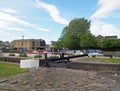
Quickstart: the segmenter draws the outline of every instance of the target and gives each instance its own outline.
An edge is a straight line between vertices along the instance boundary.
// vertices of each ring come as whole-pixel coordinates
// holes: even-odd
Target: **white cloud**
[[[17,24],[20,25],[22,25],[24,27],[28,27],[32,28],[36,30],[45,31],[51,31],[48,29],[42,28],[38,26],[37,26],[34,24],[28,22],[19,18],[18,15],[14,15],[10,14],[13,13],[14,11],[14,13],[18,11],[16,11],[11,9],[7,10],[9,9],[1,9],[0,14],[0,29],[5,30],[13,30],[20,31],[24,31],[26,30],[18,27],[17,28]],[[2,11],[7,11],[7,13],[5,12]]]
[[[57,22],[61,24],[68,24],[70,22],[68,20],[61,17],[60,14],[60,13],[56,6],[52,5],[53,4],[48,4],[38,0],[36,0],[36,2],[39,7],[44,9],[48,12],[49,12],[50,15],[55,22]]]
[[[117,26],[114,25],[105,23],[101,21],[93,21],[91,25],[91,29],[90,29],[93,34],[98,35],[109,36],[114,35],[118,35],[119,38],[120,36],[120,30],[115,27]]]
[[[24,29],[17,27],[13,26],[14,24],[14,23],[3,21],[5,20],[0,19],[0,29],[9,30],[13,30],[22,31],[26,31]]]
[[[17,11],[12,9],[7,8],[4,8],[0,9],[0,11],[8,13],[19,13]]]
[[[45,31],[50,31],[52,30],[44,29],[46,28],[35,27],[35,29]]]
[[[113,13],[113,11],[120,9],[120,0],[99,0],[97,4],[98,4],[99,9],[91,16],[91,19],[98,19],[105,18],[109,16]]]
[[[119,11],[120,9],[120,0],[99,0],[97,4],[99,5],[97,6],[99,6],[97,11],[92,15],[91,14],[90,20],[91,18],[91,29],[90,29],[93,34],[98,35],[108,36],[109,35],[118,35],[119,38],[120,36],[120,29],[118,29],[114,24],[104,23],[106,22],[102,20],[105,18],[109,19],[110,18],[111,20],[111,17],[115,17],[118,16],[114,14],[118,14],[118,12],[116,13],[115,11]]]
[[[5,38],[6,35],[9,36],[13,35],[9,33],[8,33],[3,30],[0,30],[0,32],[1,36],[0,37],[3,37]]]
[[[13,27],[9,27],[6,29],[10,30],[21,31],[27,31],[23,29],[22,28],[14,27]]]

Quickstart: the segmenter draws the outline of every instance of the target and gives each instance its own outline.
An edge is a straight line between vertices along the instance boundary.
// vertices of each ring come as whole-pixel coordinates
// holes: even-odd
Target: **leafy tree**
[[[97,45],[99,49],[106,50],[112,50],[110,49],[114,47],[113,46],[114,42],[113,44],[114,39],[109,39],[103,38],[101,39],[97,39]]]
[[[60,38],[56,43],[55,41],[54,48],[59,49],[61,49],[63,46],[62,40]]]
[[[84,34],[89,32],[90,25],[90,21],[86,20],[88,19],[82,18],[76,18],[74,19],[70,22],[68,27],[67,28],[67,33],[81,35],[79,34]]]
[[[115,47],[118,49],[116,50],[120,50],[120,39],[117,39],[115,42]]]
[[[67,31],[68,27],[65,27],[62,32],[61,37],[61,38],[65,36],[67,33]]]
[[[95,36],[90,33],[85,33],[87,34],[84,34],[80,36],[80,47],[83,48],[87,49],[92,48],[96,48],[97,44],[97,41]]]
[[[80,44],[79,46],[80,40],[80,36],[84,34],[89,33],[90,23],[91,22],[84,18],[76,18],[72,20],[69,24],[69,25],[64,28],[62,32],[61,36],[60,40],[61,38],[60,42],[58,39],[58,44],[62,46],[63,47],[70,49],[80,49]]]
[[[63,47],[70,49],[79,49],[80,48],[79,45],[79,39],[76,35],[70,34],[66,34],[68,35],[64,36],[63,41]]]

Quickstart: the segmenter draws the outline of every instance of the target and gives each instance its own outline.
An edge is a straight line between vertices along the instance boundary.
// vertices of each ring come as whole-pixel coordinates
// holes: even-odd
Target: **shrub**
[[[60,57],[57,56],[49,56],[48,59],[56,59]]]
[[[25,53],[20,53],[19,57],[27,57],[27,54]]]
[[[14,53],[10,53],[9,56],[15,56],[15,54]]]
[[[4,54],[0,53],[0,56],[4,56]]]
[[[110,58],[113,58],[113,55],[110,55]]]
[[[37,54],[39,55],[35,55],[34,58],[41,58],[43,56],[41,55]]]
[[[92,55],[93,58],[97,57],[95,56],[97,55]]]
[[[15,50],[11,50],[8,52],[13,53],[17,53],[19,51]]]

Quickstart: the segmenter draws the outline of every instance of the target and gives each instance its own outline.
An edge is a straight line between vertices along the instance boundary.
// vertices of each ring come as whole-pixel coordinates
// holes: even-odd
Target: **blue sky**
[[[59,38],[64,27],[66,27],[72,19],[77,18],[82,18],[82,17],[86,18],[91,21],[91,28],[90,26],[91,33],[92,33],[97,36],[98,35],[108,36],[111,35],[117,35],[120,39],[120,0],[72,0],[0,0],[0,40],[5,41],[11,41],[15,39],[22,39],[23,34],[24,36],[24,38],[27,39],[45,39],[47,43],[48,42],[51,41],[55,41]]]

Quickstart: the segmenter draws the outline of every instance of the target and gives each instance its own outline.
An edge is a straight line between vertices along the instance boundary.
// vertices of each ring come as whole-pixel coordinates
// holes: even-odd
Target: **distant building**
[[[105,37],[101,35],[99,35],[95,38],[102,39],[104,38],[109,39],[117,39],[119,37],[115,36],[105,36]]]
[[[2,47],[0,47],[0,54],[2,51]]]
[[[55,43],[57,42],[55,41],[51,41],[50,48],[53,48]]]
[[[97,38],[100,39],[105,38],[101,35],[98,35]]]
[[[117,39],[117,36],[105,36],[105,38],[110,39]]]
[[[41,50],[46,48],[46,44],[45,40],[39,39],[21,39],[19,40],[13,40],[11,43],[11,44],[13,47],[18,49],[23,48],[28,48],[26,49],[30,50],[33,49],[31,50],[36,50],[40,49]]]
[[[48,51],[52,51],[56,48],[54,48],[54,43],[55,45],[56,41],[50,41],[50,43],[48,44],[46,44],[46,50]]]

